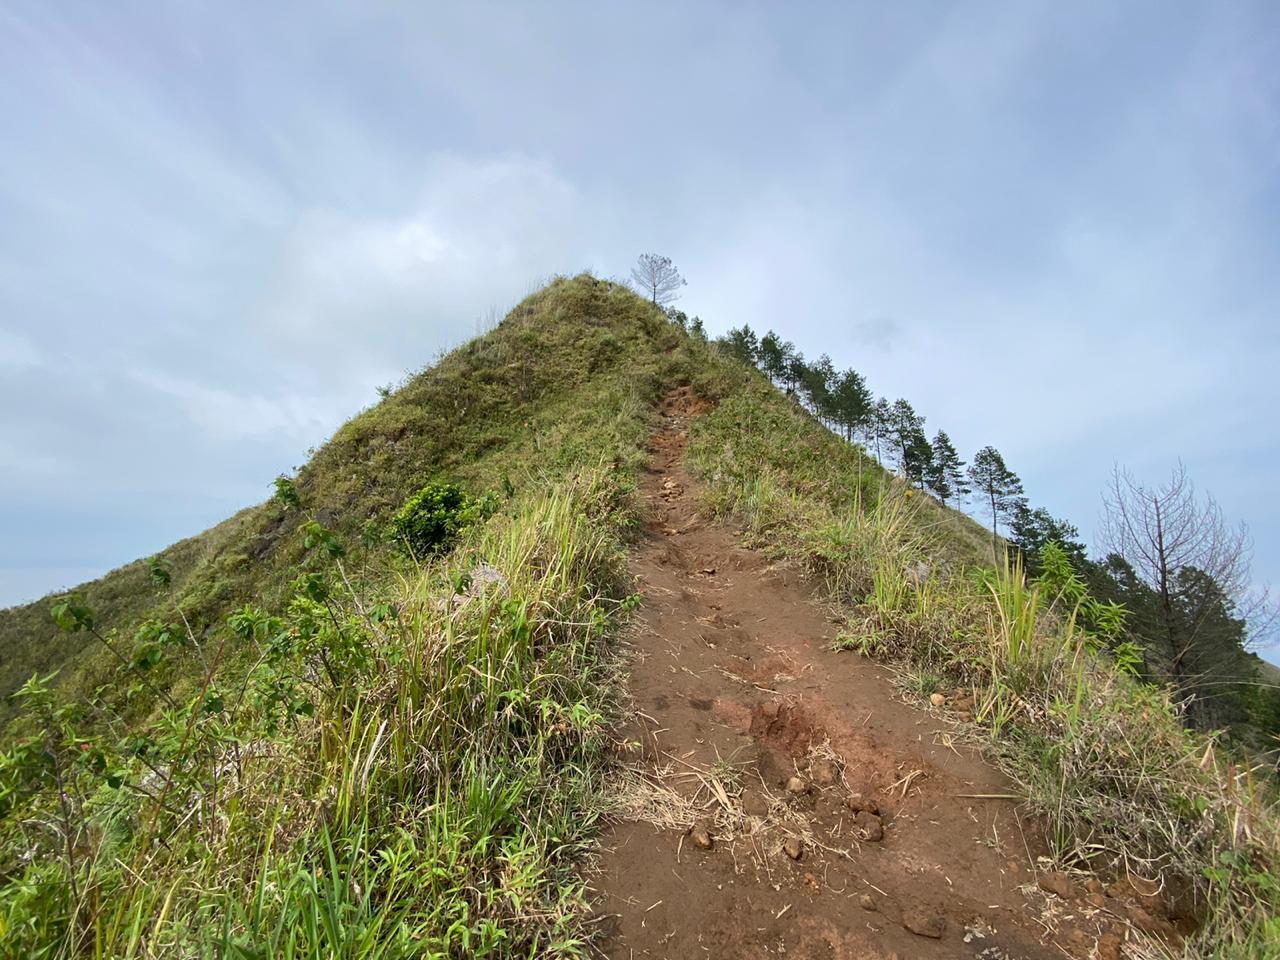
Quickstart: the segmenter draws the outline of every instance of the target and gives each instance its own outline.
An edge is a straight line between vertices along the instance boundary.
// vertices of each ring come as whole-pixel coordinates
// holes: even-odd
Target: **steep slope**
[[[340,428],[299,472],[295,483],[306,513],[334,531],[350,549],[354,571],[382,554],[381,527],[409,494],[434,476],[446,475],[476,492],[530,476],[562,474],[601,457],[616,457],[633,468],[647,410],[659,395],[659,381],[667,376],[678,333],[626,289],[586,277],[556,283],[514,309],[496,329],[458,349]],[[171,618],[180,609],[198,637],[239,604],[251,601],[271,607],[286,595],[304,549],[296,530],[302,518],[278,500],[272,500],[246,510],[202,535],[177,544],[158,555],[173,580],[167,589],[158,589],[145,562],[134,562],[74,591],[93,611],[104,633],[128,651],[138,626],[149,617]],[[63,669],[58,682],[81,694],[114,677],[115,660],[87,633],[61,633],[48,614],[54,597],[0,612],[0,697],[5,697],[34,673]],[[181,683],[185,673],[181,665],[165,682]]]
[[[455,351],[339,430],[295,479],[296,503],[273,499],[166,553],[169,589],[151,584],[147,564],[134,564],[83,588],[63,611],[70,657],[55,663],[47,601],[8,613],[1,642],[17,653],[6,676],[12,686],[31,668],[62,667],[54,687],[26,683],[0,755],[0,956],[386,957],[574,954],[582,950],[585,909],[576,870],[598,813],[612,675],[607,640],[628,603],[620,546],[638,521],[633,492],[652,409],[670,381],[706,379],[680,335],[654,308],[620,286],[585,276],[553,283],[514,309],[497,329]],[[471,501],[451,549],[410,557],[388,533],[389,521],[415,491],[438,479],[459,483]]]

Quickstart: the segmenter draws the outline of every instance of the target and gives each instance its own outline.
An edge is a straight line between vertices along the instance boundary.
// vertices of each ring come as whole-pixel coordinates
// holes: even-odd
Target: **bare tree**
[[[1191,720],[1202,726],[1210,720],[1206,710],[1215,685],[1240,679],[1238,662],[1248,639],[1270,629],[1276,616],[1265,591],[1254,590],[1250,577],[1252,542],[1245,526],[1231,527],[1224,521],[1219,507],[1210,495],[1199,499],[1182,463],[1178,465],[1167,483],[1151,489],[1117,466],[1105,495],[1101,542],[1131,568],[1133,574],[1151,591],[1151,610],[1135,624],[1148,650],[1148,672],[1169,681],[1178,697],[1187,702]]]
[[[655,305],[664,306],[678,298],[680,288],[687,284],[669,257],[653,254],[642,254],[638,259],[637,265],[631,271],[632,280],[643,294],[648,296]]]

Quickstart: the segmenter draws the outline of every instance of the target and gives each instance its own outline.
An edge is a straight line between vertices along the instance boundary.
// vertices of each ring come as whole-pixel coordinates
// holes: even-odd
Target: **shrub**
[[[440,552],[451,544],[456,535],[469,524],[490,514],[493,508],[492,497],[487,496],[476,499],[468,497],[458,485],[447,481],[432,481],[407,500],[392,519],[391,532],[393,540],[415,556],[425,556]]]

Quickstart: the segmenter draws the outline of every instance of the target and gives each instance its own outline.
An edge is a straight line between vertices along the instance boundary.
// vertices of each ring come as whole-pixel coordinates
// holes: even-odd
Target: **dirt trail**
[[[622,735],[635,745],[627,752],[626,817],[607,829],[595,885],[602,955],[612,958],[976,958],[1028,960],[1092,956],[1096,924],[1036,887],[1033,830],[1021,823],[1014,801],[979,796],[1009,794],[1011,785],[952,736],[948,721],[900,702],[884,670],[853,654],[832,652],[833,627],[800,579],[741,546],[734,530],[699,520],[693,482],[682,466],[688,416],[698,413],[698,401],[686,390],[669,396],[642,491],[653,509],[648,536],[633,560],[645,602],[630,640],[634,655],[629,684],[634,712]]]

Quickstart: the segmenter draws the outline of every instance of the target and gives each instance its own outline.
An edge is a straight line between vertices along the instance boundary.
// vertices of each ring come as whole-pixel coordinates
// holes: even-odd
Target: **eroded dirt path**
[[[654,510],[648,537],[633,559],[645,603],[630,639],[634,654],[629,685],[634,710],[623,734],[628,742],[625,814],[607,830],[595,883],[601,950],[609,958],[976,958],[1032,960],[1092,955],[1092,938],[1055,913],[1056,905],[1035,887],[1034,846],[1010,799],[1010,784],[951,736],[947,721],[899,702],[886,673],[870,662],[829,648],[835,630],[802,581],[741,546],[734,530],[698,519],[694,483],[681,466],[688,418],[698,407],[687,390],[668,397],[643,490]]]

